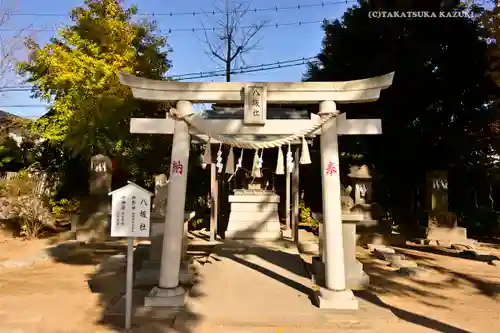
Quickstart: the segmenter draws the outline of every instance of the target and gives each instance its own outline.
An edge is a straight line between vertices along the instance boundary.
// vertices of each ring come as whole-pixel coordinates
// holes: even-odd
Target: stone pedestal
[[[278,211],[278,206],[280,201],[280,197],[272,191],[260,190],[235,190],[233,195],[229,195],[230,211],[229,220],[227,229],[225,233],[225,238],[232,239],[276,240],[281,238],[281,229]]]
[[[366,288],[369,284],[369,277],[363,270],[363,264],[356,259],[356,247],[357,243],[356,226],[361,216],[353,214],[354,215],[343,215],[342,219],[344,252],[346,282],[348,289],[358,290]]]
[[[320,288],[320,290],[315,292],[315,297],[316,305],[320,308],[328,309],[345,310],[357,310],[359,307],[358,302],[352,291],[348,289],[337,291],[331,290],[324,288]]]
[[[357,223],[363,219],[363,215],[359,214],[346,214],[342,216],[342,231],[344,252],[345,272],[346,285],[348,289],[357,290],[365,289],[369,284],[369,277],[363,270],[363,264],[356,259],[356,248],[357,242],[356,227]],[[317,283],[321,285],[324,283],[324,264],[320,258],[314,258],[313,264],[316,280]]]
[[[150,285],[154,285],[158,283],[159,279],[164,230],[165,217],[157,212],[153,212],[151,215],[151,242],[149,256],[149,260],[144,261],[140,270],[136,273],[134,285],[139,286]],[[189,266],[185,259],[188,243],[188,223],[194,216],[196,212],[185,212],[184,219],[185,219],[184,228],[183,246],[179,279],[181,283],[189,283],[191,279],[191,275],[189,271]]]
[[[357,245],[362,246],[369,244],[390,244],[391,226],[389,221],[382,219],[383,211],[379,205],[375,203],[365,203],[363,204],[356,204],[351,210],[351,214],[361,214],[363,218],[358,221],[356,229],[357,237]]]
[[[456,214],[449,212],[428,212],[428,226],[425,230],[425,235],[426,239],[439,241],[446,242],[455,242],[459,243],[462,242],[467,241],[467,233],[466,228],[458,227],[457,222]]]
[[[79,214],[72,221],[73,225],[71,230],[74,232],[76,240],[81,242],[102,241],[106,241],[110,239],[110,223],[111,219],[110,210],[110,200],[107,194],[105,195],[90,195],[82,200],[81,201]]]
[[[427,225],[425,229],[425,239],[443,242],[458,243],[467,242],[467,236],[466,229],[458,226],[456,214],[448,211],[448,177],[446,171],[438,170],[428,172],[426,181],[427,193]]]
[[[180,286],[173,288],[163,288],[155,287],[151,290],[149,294],[145,299],[145,307],[160,307],[177,308],[181,308],[184,306],[185,300],[187,294],[184,288]]]

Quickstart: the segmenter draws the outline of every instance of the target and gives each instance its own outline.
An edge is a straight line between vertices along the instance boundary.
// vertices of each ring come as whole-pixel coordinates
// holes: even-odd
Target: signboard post
[[[129,181],[128,184],[109,193],[112,197],[111,237],[127,237],[127,260],[126,283],[125,327],[126,331],[131,329],[132,313],[132,298],[133,276],[133,246],[134,238],[139,237],[150,237],[150,223],[151,199],[152,193]]]

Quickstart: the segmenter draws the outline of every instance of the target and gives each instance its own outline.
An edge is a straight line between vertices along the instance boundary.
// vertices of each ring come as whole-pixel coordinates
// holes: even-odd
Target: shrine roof
[[[350,168],[350,172],[348,176],[352,178],[365,179],[371,179],[372,177],[371,173],[368,167],[369,166],[363,165],[361,166],[354,166]]]
[[[237,106],[223,106],[213,105],[211,110],[204,110],[202,114],[205,119],[244,119],[244,111],[243,107]],[[283,119],[310,119],[310,112],[306,109],[286,108],[267,106],[267,119],[272,119],[276,120]],[[246,141],[270,141],[284,136],[282,135],[242,135],[237,134],[233,135],[224,135],[224,137]],[[192,135],[192,143],[206,143],[208,138],[203,135]],[[301,144],[301,140],[296,140],[290,144]],[[216,144],[218,142],[212,138],[211,141]]]
[[[310,119],[309,111],[307,109],[285,108],[275,107],[271,107],[267,106],[267,119]],[[244,119],[244,111],[243,107],[222,107],[214,105],[211,110],[203,110],[203,116],[208,119]]]

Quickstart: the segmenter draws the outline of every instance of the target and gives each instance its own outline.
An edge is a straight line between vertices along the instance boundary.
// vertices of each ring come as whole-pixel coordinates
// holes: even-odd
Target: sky
[[[252,0],[245,3],[252,8],[288,7],[293,6],[297,8],[291,9],[248,12],[243,19],[242,26],[263,22],[274,27],[264,27],[255,37],[255,41],[260,40],[257,48],[243,56],[244,63],[238,61],[234,67],[267,64],[315,56],[320,52],[323,33],[320,23],[307,23],[340,18],[347,8],[356,3],[352,1],[288,0]],[[138,5],[139,13],[155,13],[154,18],[163,34],[167,35],[172,52],[168,58],[173,62],[167,75],[172,75],[219,70],[223,68],[223,63],[214,60],[208,56],[204,32],[176,31],[176,29],[207,28],[216,27],[221,15],[168,15],[169,13],[202,12],[212,12],[215,7],[224,8],[227,0],[190,0],[176,1],[154,0],[125,0],[127,6],[134,4]],[[2,27],[13,31],[0,31],[0,38],[7,40],[20,29],[55,29],[59,26],[70,23],[68,12],[73,8],[82,5],[84,0],[45,1],[35,0],[2,0],[2,4],[10,2],[15,14],[7,24]],[[30,93],[25,91],[9,92],[2,92],[0,99],[0,110],[27,117],[38,117],[46,113],[45,102],[30,98]],[[278,81],[300,81],[307,65],[298,66],[265,71],[233,75],[231,80],[247,82]],[[26,32],[35,38],[38,43],[45,44],[56,32],[50,31]],[[213,78],[198,78],[189,81],[225,81],[223,76]],[[19,49],[16,56],[22,59],[26,57],[26,50]],[[10,86],[20,84],[20,78],[13,77]],[[216,36],[214,32],[207,32],[208,38],[213,42]],[[315,6],[298,8],[298,5],[319,5]],[[318,6],[323,2],[325,6]]]

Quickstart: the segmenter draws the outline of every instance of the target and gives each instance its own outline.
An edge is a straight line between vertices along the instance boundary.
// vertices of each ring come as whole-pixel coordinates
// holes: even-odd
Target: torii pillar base
[[[145,299],[145,307],[161,307],[176,308],[180,308],[184,307],[187,294],[187,291],[183,287],[179,286],[174,288],[163,288],[155,287],[151,290],[149,294]]]
[[[316,306],[323,309],[349,310],[358,310],[359,308],[358,302],[352,291],[348,289],[337,291],[324,288],[320,288],[320,290],[315,292],[315,298]]]

